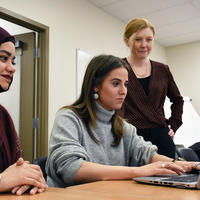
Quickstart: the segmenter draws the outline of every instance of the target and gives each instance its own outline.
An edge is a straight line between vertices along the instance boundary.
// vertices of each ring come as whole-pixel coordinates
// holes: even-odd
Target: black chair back
[[[200,142],[196,142],[196,143],[190,146],[189,148],[193,149],[195,151],[199,158],[200,160]]]
[[[177,152],[178,156],[182,158],[187,161],[195,161],[199,162],[200,160],[198,156],[195,151],[190,148],[177,148]]]

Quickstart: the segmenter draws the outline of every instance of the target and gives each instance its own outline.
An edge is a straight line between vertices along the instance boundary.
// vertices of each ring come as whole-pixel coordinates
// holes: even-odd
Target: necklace
[[[135,68],[134,66],[131,66],[133,70],[133,71],[138,78],[145,78],[147,76],[148,72],[148,66],[146,62],[145,65],[145,69],[143,70],[140,71],[142,72],[138,72]]]

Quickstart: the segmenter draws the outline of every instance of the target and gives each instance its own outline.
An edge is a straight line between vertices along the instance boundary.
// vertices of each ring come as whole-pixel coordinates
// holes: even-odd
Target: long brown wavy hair
[[[129,68],[124,61],[117,57],[110,55],[100,55],[93,58],[88,65],[85,74],[83,81],[80,97],[71,105],[62,107],[65,108],[70,109],[74,111],[80,118],[84,124],[87,130],[90,137],[98,144],[99,142],[90,129],[89,125],[91,122],[91,126],[95,128],[96,124],[96,105],[94,97],[93,98],[94,92],[94,88],[101,85],[106,77],[112,70],[123,67],[129,71]],[[117,146],[123,136],[123,119],[119,116],[119,111],[116,111],[112,118],[112,132],[114,140],[111,146]]]

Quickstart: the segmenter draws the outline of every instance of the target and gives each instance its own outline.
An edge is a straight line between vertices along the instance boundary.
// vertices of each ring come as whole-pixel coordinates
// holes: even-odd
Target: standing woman
[[[41,171],[40,167],[35,165],[30,164],[21,158],[21,151],[17,134],[12,120],[7,110],[0,104],[0,192],[4,192],[9,191],[18,195],[22,194],[31,187],[30,194],[34,194],[38,192],[43,192],[47,187]],[[0,27],[0,93],[8,90],[12,82],[14,72],[15,72],[14,64],[15,54],[15,41],[14,37],[10,35],[7,31]]]
[[[132,124],[137,128],[137,134],[143,136],[146,141],[150,141],[158,147],[158,153],[175,159],[175,145],[173,141],[174,135],[176,131],[182,124],[183,103],[183,99],[167,65],[148,59],[153,46],[155,32],[154,28],[150,22],[143,18],[137,18],[130,21],[125,28],[124,35],[124,40],[130,51],[129,56],[123,60],[130,66],[131,70],[129,74],[129,81],[127,97],[126,97],[123,110],[123,116]],[[171,100],[171,116],[168,120],[165,117],[163,108],[166,96]]]

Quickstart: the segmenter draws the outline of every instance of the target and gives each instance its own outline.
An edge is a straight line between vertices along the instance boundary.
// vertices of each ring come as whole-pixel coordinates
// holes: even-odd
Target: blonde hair
[[[150,28],[152,31],[154,36],[155,34],[155,30],[153,26],[147,19],[143,18],[136,18],[132,20],[126,25],[123,37],[125,38],[123,39],[129,39],[132,35],[140,30],[144,29],[145,28]]]

